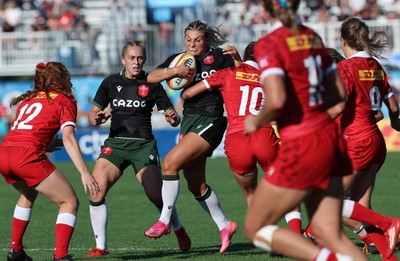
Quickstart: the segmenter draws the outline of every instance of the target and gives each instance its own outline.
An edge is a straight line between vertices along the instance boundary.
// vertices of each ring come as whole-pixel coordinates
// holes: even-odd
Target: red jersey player
[[[264,92],[259,82],[259,71],[257,63],[254,60],[253,51],[254,41],[246,47],[244,55],[244,63],[237,67],[223,69],[217,71],[213,74],[194,86],[183,91],[181,95],[185,101],[200,93],[209,90],[220,90],[223,97],[228,120],[228,125],[224,147],[231,168],[239,185],[245,196],[248,205],[253,197],[257,182],[257,161],[264,171],[276,156],[279,145],[279,139],[276,135],[272,126],[270,123],[265,124],[259,131],[250,135],[243,135],[244,127],[243,123],[245,116],[258,114],[264,102]]]
[[[371,196],[375,182],[376,174],[386,159],[386,146],[384,138],[376,123],[376,116],[380,111],[383,102],[388,108],[392,127],[398,131],[400,130],[399,109],[398,104],[393,95],[392,89],[388,81],[388,77],[380,64],[374,57],[381,58],[380,53],[387,44],[386,35],[381,31],[374,32],[370,38],[368,27],[364,22],[357,18],[349,18],[342,23],[341,30],[341,43],[343,52],[347,59],[340,61],[338,67],[346,86],[347,98],[346,107],[337,119],[342,131],[346,138],[348,153],[352,161],[353,175],[344,178],[344,186],[351,198],[365,207],[371,208]],[[373,242],[378,250],[382,255],[383,260],[398,260],[392,255],[395,248],[400,228],[400,219],[387,217],[368,212],[346,200],[343,208],[345,216],[366,222],[365,218],[369,218],[368,223],[373,226],[364,226],[359,222],[345,221],[347,225],[357,232],[361,239],[368,243]],[[386,236],[385,241],[384,232]]]
[[[32,260],[25,252],[22,247],[22,239],[30,219],[32,207],[39,192],[59,206],[58,216],[55,227],[56,240],[53,260],[74,260],[68,253],[68,247],[74,228],[78,206],[78,199],[72,187],[64,175],[50,162],[45,153],[47,147],[61,128],[63,143],[74,164],[80,173],[85,192],[89,189],[91,193],[97,193],[99,188],[96,182],[90,173],[84,161],[75,136],[75,131],[77,108],[75,98],[72,92],[72,85],[69,72],[63,64],[56,62],[50,62],[46,64],[40,62],[36,67],[33,89],[15,98],[10,105],[18,105],[15,121],[0,147],[0,172],[4,177],[6,182],[13,185],[21,194],[20,198],[15,208],[12,225],[12,240],[7,260]]]
[[[331,115],[344,107],[345,90],[335,65],[319,36],[309,28],[297,23],[295,13],[299,5],[300,0],[265,0],[261,2],[264,8],[266,17],[272,25],[271,31],[257,42],[254,48],[255,56],[261,70],[261,79],[267,99],[265,105],[258,116],[247,116],[245,122],[245,133],[252,133],[267,122],[276,120],[282,142],[277,157],[264,177],[257,187],[253,200],[248,209],[245,222],[245,232],[248,237],[258,247],[269,251],[273,250],[288,256],[304,260],[367,260],[361,252],[341,230],[341,222],[340,218],[342,197],[341,188],[341,177],[336,175],[346,175],[352,170],[345,148],[345,141],[341,136]],[[304,201],[313,227],[318,247],[301,235],[275,225],[283,215]]]

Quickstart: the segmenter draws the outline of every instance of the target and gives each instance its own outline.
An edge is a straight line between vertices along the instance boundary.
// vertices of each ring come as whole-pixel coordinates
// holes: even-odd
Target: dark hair
[[[144,45],[141,41],[132,41],[130,42],[126,42],[123,47],[122,49],[121,56],[122,57],[124,57],[128,48],[129,47],[138,46],[142,48],[143,50],[143,54],[145,59],[147,57],[146,53],[146,49]]]
[[[24,100],[29,100],[37,96],[38,92],[44,92],[48,98],[50,98],[49,91],[55,91],[63,94],[73,101],[76,101],[75,97],[72,91],[73,87],[71,80],[71,76],[68,70],[65,65],[59,62],[48,62],[47,64],[39,63],[36,67],[36,71],[34,77],[34,83],[33,90],[28,91],[15,98],[11,102],[11,106],[15,105]]]
[[[220,33],[218,28],[214,27],[208,26],[206,22],[198,20],[191,22],[185,29],[184,31],[185,35],[188,30],[197,31],[203,31],[205,36],[206,42],[209,47],[217,47],[223,44],[227,41]]]
[[[248,60],[255,61],[254,52],[254,47],[255,41],[253,41],[249,43],[245,49],[244,52],[243,60],[246,61]]]
[[[269,13],[271,17],[279,19],[285,27],[292,28],[296,23],[296,17],[295,15],[299,6],[300,2],[300,0],[261,0],[262,5],[263,5],[265,10]]]
[[[382,58],[381,53],[384,48],[388,46],[387,34],[382,31],[377,31],[373,33],[371,37],[369,37],[369,31],[368,26],[364,22],[357,18],[353,17],[347,19],[342,23],[341,28],[341,37],[346,40],[349,46],[353,49],[360,51],[364,51],[368,52],[372,56],[378,58]]]
[[[337,63],[341,61],[347,59],[341,55],[336,49],[332,48],[327,48],[330,55],[335,61]]]

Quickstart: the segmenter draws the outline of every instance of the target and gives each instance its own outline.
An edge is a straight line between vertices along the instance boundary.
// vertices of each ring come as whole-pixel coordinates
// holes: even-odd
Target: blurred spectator
[[[22,10],[16,5],[15,1],[7,1],[5,4],[4,14],[3,29],[4,32],[13,32],[21,25],[22,21]]]
[[[240,42],[245,42],[246,44],[254,40],[254,33],[253,29],[250,25],[250,21],[246,21],[245,16],[246,15],[242,14],[240,16],[240,22],[238,26],[235,28],[237,28],[235,36],[235,41]]]
[[[125,42],[139,40],[137,41],[145,42],[146,38],[146,33],[143,28],[141,24],[130,24],[124,28],[124,31],[125,41],[127,41]]]
[[[158,35],[159,39],[158,40],[159,46],[159,50],[161,50],[160,54],[160,60],[162,60],[164,56],[165,57],[166,57],[172,53],[173,51],[172,31],[174,30],[174,24],[164,21],[159,23],[158,28]]]
[[[217,19],[216,24],[218,27],[222,36],[227,39],[229,38],[232,33],[233,29],[233,22],[231,18],[231,14],[230,14],[229,10],[223,10],[225,11],[221,12]]]
[[[324,5],[324,4],[320,6],[316,12],[316,21],[318,22],[322,22],[327,23],[331,21],[332,21],[330,12],[329,11],[326,5]]]
[[[46,23],[46,18],[40,15],[37,15],[34,19],[34,21],[32,25],[31,26],[32,31],[46,31],[50,29],[47,22]]]

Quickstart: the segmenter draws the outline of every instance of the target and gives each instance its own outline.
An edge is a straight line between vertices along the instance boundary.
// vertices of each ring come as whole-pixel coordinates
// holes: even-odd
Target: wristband
[[[169,68],[164,68],[164,75],[167,79],[168,78],[167,69]]]

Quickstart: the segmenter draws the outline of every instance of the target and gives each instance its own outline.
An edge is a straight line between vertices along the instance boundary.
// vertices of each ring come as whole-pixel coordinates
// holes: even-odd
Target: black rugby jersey
[[[157,83],[147,83],[147,75],[144,71],[137,79],[130,79],[126,78],[123,72],[119,74],[112,74],[103,80],[93,100],[93,104],[102,110],[110,104],[112,110],[111,127],[109,137],[116,137],[138,138],[151,139],[155,139],[152,132],[151,117],[154,105],[156,105],[158,110],[161,111],[173,108],[173,106],[161,84]]]
[[[186,100],[183,105],[184,110],[183,113],[185,116],[194,115],[217,116],[222,116],[224,112],[222,95],[219,90],[214,90],[207,92],[203,92],[190,99]],[[224,55],[222,48],[210,48],[204,55],[196,57],[197,67],[196,73],[192,81],[183,91],[201,81],[215,72],[215,71],[230,67],[234,67],[234,61],[231,55]],[[164,63],[160,64],[157,68],[167,68],[171,62],[178,54],[174,54],[168,58]]]

